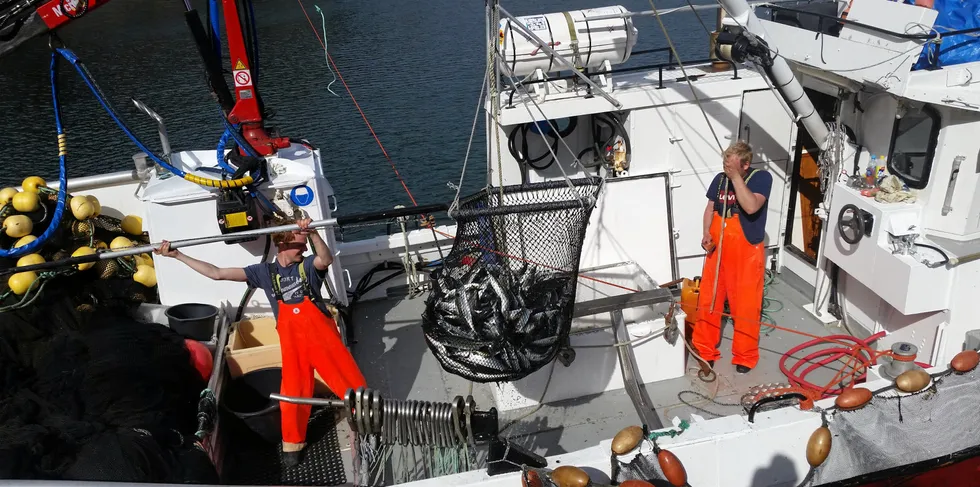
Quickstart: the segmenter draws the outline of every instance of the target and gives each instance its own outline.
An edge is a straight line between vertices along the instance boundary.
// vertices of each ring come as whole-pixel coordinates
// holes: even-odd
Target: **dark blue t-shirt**
[[[293,264],[284,268],[275,261],[273,265],[277,268],[281,277],[280,282],[283,301],[288,304],[296,304],[302,302],[304,294],[299,272],[299,264]],[[269,301],[272,305],[273,314],[277,317],[278,311],[278,306],[273,290],[273,283],[270,275],[268,262],[245,267],[245,272],[249,284],[257,288],[264,290]],[[315,267],[313,263],[316,255],[308,255],[301,264],[305,267],[305,273],[315,302],[319,304],[321,297],[320,291],[325,275],[325,271],[321,273]]]
[[[748,242],[754,245],[764,241],[768,205],[772,182],[772,176],[768,171],[757,169],[750,169],[750,173],[746,175],[746,185],[750,191],[766,196],[766,200],[762,207],[754,214],[748,215],[741,211],[733,187],[729,184],[727,198],[730,215],[738,214],[743,231]],[[720,193],[724,186],[725,173],[718,173],[707,188],[706,197],[714,203],[715,212],[720,215],[723,209],[723,200],[719,199]]]

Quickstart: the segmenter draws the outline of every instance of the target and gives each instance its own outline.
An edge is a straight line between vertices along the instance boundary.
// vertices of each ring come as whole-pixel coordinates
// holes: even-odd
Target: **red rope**
[[[363,119],[380,149],[391,166],[396,176],[406,192],[414,206],[418,206],[417,202],[403,179],[397,169],[394,163],[381,142],[364,112],[361,108],[338,68],[331,55],[327,52],[327,57],[330,63],[344,87]],[[301,1],[297,0],[315,36],[323,49],[327,49],[317,30]]]

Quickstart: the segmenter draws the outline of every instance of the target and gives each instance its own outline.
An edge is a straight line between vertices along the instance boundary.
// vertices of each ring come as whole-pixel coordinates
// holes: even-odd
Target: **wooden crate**
[[[231,378],[237,378],[249,372],[265,368],[281,367],[282,363],[280,343],[275,320],[270,317],[253,320],[244,320],[233,325],[226,350],[226,361]],[[319,374],[315,373],[315,385],[314,390],[317,395],[327,395],[330,391]]]

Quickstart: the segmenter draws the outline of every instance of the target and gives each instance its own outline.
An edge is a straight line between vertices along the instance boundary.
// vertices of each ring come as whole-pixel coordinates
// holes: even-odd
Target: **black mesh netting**
[[[841,482],[847,483],[898,467],[949,457],[980,445],[980,414],[976,411],[980,400],[980,373],[976,369],[966,374],[948,374],[936,377],[932,386],[914,395],[899,395],[895,390],[879,391],[868,405],[856,411],[830,411],[827,424],[832,434],[832,444],[829,456],[813,473],[811,481],[804,484],[816,486]],[[666,482],[655,454],[636,454],[626,463],[613,457],[613,481],[617,483],[632,479],[646,480],[656,484]],[[799,446],[799,455],[805,454],[808,435],[804,435]],[[805,479],[785,479],[798,483]],[[864,485],[868,480],[853,485]]]
[[[86,271],[58,270],[57,274],[42,273],[44,286],[36,286],[20,297],[8,291],[6,276],[0,283],[0,369],[0,478],[185,483],[218,483],[218,476],[206,452],[196,442],[198,403],[206,384],[193,366],[182,336],[162,325],[139,323],[131,314],[140,303],[155,301],[157,291],[132,280],[135,259],[102,261]],[[57,232],[37,251],[48,262],[65,258],[81,245],[100,249],[120,235],[141,243],[146,236],[124,235],[117,219],[106,215],[78,222],[67,209]],[[42,193],[42,208],[26,215],[34,222],[33,235],[40,235],[50,223],[56,195]],[[0,247],[10,248],[15,240],[0,234]],[[17,259],[0,259],[0,269],[13,267]],[[4,217],[11,214],[11,207],[0,210]]]
[[[164,326],[140,323],[117,310],[98,309],[87,313],[79,312],[71,299],[72,289],[51,287],[32,307],[0,314],[0,478],[153,482],[218,483],[217,475],[206,453],[195,444],[199,395],[206,385],[193,366],[182,337]]]
[[[518,380],[550,363],[566,344],[573,310],[580,253],[589,219],[602,184],[599,178],[572,179],[574,189],[564,180],[502,188],[490,188],[462,200],[453,215],[458,225],[453,247],[440,268],[432,273],[432,286],[423,316],[423,330],[428,345],[443,367],[451,373],[478,382]]]

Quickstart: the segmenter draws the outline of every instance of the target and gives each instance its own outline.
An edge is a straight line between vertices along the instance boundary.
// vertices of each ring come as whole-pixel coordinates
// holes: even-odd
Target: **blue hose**
[[[230,131],[227,128],[219,140],[216,150],[217,165],[229,174],[233,174],[237,170],[226,162],[224,157],[225,153],[225,147],[229,139],[232,135]]]
[[[238,125],[233,125],[224,117],[221,118],[226,128],[226,133],[229,133],[234,138],[236,143],[248,153],[251,157],[260,157],[258,153],[254,149],[248,142],[244,140],[238,132]]]
[[[56,51],[69,61],[80,75],[85,83],[90,89],[110,117],[141,151],[145,153],[155,162],[177,176],[184,178],[186,173],[178,168],[174,167],[158,156],[144,144],[139,139],[120,118],[102,95],[82,66],[77,56],[69,48],[57,48]]]
[[[54,114],[58,136],[59,150],[59,187],[57,203],[50,222],[45,231],[35,240],[23,246],[8,250],[0,249],[0,257],[9,258],[30,254],[40,247],[58,230],[64,213],[67,197],[66,144],[66,137],[62,123],[57,86],[57,66],[58,54],[53,52],[50,67],[50,77]]]

